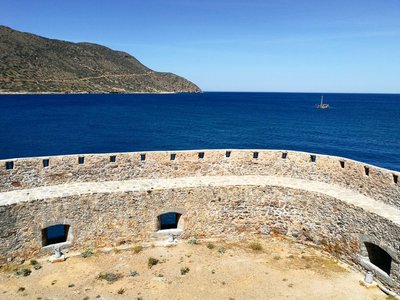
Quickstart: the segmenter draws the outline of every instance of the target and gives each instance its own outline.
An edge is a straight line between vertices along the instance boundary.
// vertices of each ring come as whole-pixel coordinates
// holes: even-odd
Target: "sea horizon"
[[[201,92],[196,93],[192,92],[159,92],[155,93],[149,92],[123,93],[85,93],[87,92],[79,93],[68,93],[46,92],[40,92],[36,93],[28,92],[0,92],[0,96],[5,95],[149,95],[188,94],[216,93],[263,93],[270,94],[268,93],[291,94],[318,94],[322,95],[327,94],[347,94],[378,95],[400,95],[400,92],[332,92],[304,91],[234,91],[226,90],[228,91],[220,90],[204,90]]]
[[[259,92],[228,92],[206,91],[202,93],[162,94],[80,94],[0,95],[0,109],[5,113],[0,120],[0,139],[7,142],[0,144],[0,159],[77,154],[146,151],[212,149],[281,149],[344,157],[400,172],[400,161],[395,150],[400,148],[400,119],[398,121],[400,97],[396,94],[327,93]],[[320,100],[321,95],[330,95],[324,98],[333,108],[328,110],[318,110],[314,107]]]

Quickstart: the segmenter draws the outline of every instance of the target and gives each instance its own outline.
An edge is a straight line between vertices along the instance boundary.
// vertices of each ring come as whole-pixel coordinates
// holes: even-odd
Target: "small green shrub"
[[[133,251],[135,254],[140,253],[143,249],[144,248],[140,245],[135,246],[133,247]]]
[[[225,253],[226,250],[225,249],[222,245],[218,250],[218,252],[222,254]]]
[[[25,291],[25,287],[19,287],[18,292],[22,292]]]
[[[35,270],[38,270],[42,268],[42,267],[38,262],[37,260],[33,259],[31,260],[30,261],[30,265],[32,265]]]
[[[101,273],[98,277],[98,279],[102,280],[106,280],[108,282],[112,282],[117,281],[120,277],[120,275],[113,273]]]
[[[190,270],[188,267],[182,267],[180,270],[181,275],[183,275],[187,274]]]
[[[255,242],[250,243],[249,247],[251,247],[249,248],[255,251],[261,251],[263,249],[261,244],[259,242],[253,241]]]
[[[148,259],[148,266],[151,270],[151,268],[159,263],[159,260],[155,258],[151,257],[149,258]]]
[[[25,277],[30,275],[32,271],[30,269],[24,268],[22,269],[17,270],[15,274],[19,276],[23,276]]]
[[[34,266],[39,264],[37,260],[33,259],[31,260],[30,261],[30,265]]]
[[[189,239],[188,243],[191,245],[196,245],[200,244],[199,240],[197,238],[193,237]]]
[[[126,289],[121,288],[116,292],[121,295],[124,294],[125,290]]]
[[[92,256],[94,254],[93,249],[89,249],[91,248],[87,249],[81,253],[81,255],[84,259],[85,258]]]
[[[211,243],[208,243],[207,246],[208,249],[214,249],[215,247],[215,245]]]
[[[138,272],[136,271],[130,271],[129,274],[129,276],[134,277],[138,275]]]
[[[74,284],[69,284],[68,287],[71,288],[75,286]]]

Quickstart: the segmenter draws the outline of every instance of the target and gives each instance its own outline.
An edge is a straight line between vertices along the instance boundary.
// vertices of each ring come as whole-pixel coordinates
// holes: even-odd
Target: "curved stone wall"
[[[0,172],[0,262],[17,257],[29,257],[48,248],[43,243],[43,229],[56,224],[70,225],[67,241],[62,245],[77,248],[107,246],[149,240],[158,234],[158,215],[167,212],[179,212],[182,216],[183,236],[215,237],[237,236],[237,234],[280,234],[289,236],[301,242],[311,242],[344,259],[365,268],[374,270],[378,278],[399,292],[400,288],[400,184],[396,179],[399,173],[341,158],[297,152],[253,150],[217,150],[213,151],[191,151],[130,153],[32,158],[1,161],[3,166]],[[371,261],[365,242],[372,243],[390,255],[390,272],[384,272],[378,262]]]
[[[290,151],[258,150],[228,150],[230,154],[226,158],[227,150],[205,150],[201,151],[148,152],[59,156],[38,158],[26,158],[7,160],[0,160],[0,191],[6,191],[76,182],[109,181],[125,180],[139,178],[170,178],[192,176],[216,175],[220,176],[231,175],[258,175],[281,176],[326,182],[335,184],[352,189],[378,200],[400,207],[400,173],[384,169],[352,160],[338,157]],[[6,170],[6,166],[10,161],[14,168]],[[79,164],[79,157],[83,157],[83,163]],[[310,161],[312,154],[315,158],[315,162]],[[203,158],[199,158],[199,153],[204,153]],[[258,158],[253,158],[254,153],[258,153]],[[175,154],[174,160],[171,160],[171,154]],[[43,166],[47,159],[48,167]],[[116,162],[110,162],[112,156]]]

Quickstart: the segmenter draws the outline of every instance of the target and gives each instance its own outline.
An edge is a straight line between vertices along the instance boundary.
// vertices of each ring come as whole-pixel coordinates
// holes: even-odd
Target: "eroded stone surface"
[[[400,182],[394,183],[394,174],[400,178],[400,173],[384,169],[339,157],[320,155],[316,155],[316,163],[311,162],[309,153],[289,151],[257,150],[231,150],[230,158],[226,158],[226,150],[198,150],[194,151],[122,153],[86,155],[56,156],[49,158],[49,167],[43,168],[43,158],[23,158],[14,160],[14,169],[10,170],[5,169],[6,160],[0,160],[0,191],[5,191],[78,182],[116,181],[143,178],[167,178],[201,176],[257,175],[287,177],[336,184],[389,204],[400,206]],[[77,164],[80,156],[84,156],[84,164]],[[369,176],[365,175],[364,166],[369,167]],[[110,162],[110,156],[116,156],[116,162]],[[204,152],[204,159],[199,159],[199,152]],[[253,152],[258,152],[258,159],[253,158]],[[282,153],[287,153],[286,159],[282,159]],[[171,161],[171,154],[176,154],[175,159]],[[141,154],[145,154],[145,160],[141,161]],[[340,161],[344,161],[344,168],[341,167]]]
[[[264,176],[243,175],[245,176],[213,176],[191,177],[176,178],[142,179],[121,181],[101,182],[89,182],[40,187],[23,190],[19,190],[0,193],[0,206],[14,204],[20,202],[38,200],[45,200],[49,198],[74,196],[87,194],[135,192],[142,192],[150,190],[158,190],[179,189],[199,187],[219,187],[242,186],[272,186],[302,190],[309,192],[320,193],[329,196],[379,215],[393,222],[400,226],[400,209],[375,200],[353,191],[339,186],[322,182],[310,181],[292,178]]]
[[[231,151],[231,157],[225,158],[225,151],[204,151],[204,159],[198,159],[198,151],[176,152],[176,160],[170,161],[170,152],[156,152],[146,153],[145,161],[140,161],[140,153],[116,154],[117,163],[110,163],[110,155],[85,155],[84,165],[78,165],[78,156],[51,157],[49,168],[43,168],[41,158],[16,160],[13,170],[0,169],[0,260],[5,261],[11,257],[29,257],[42,250],[41,229],[56,224],[68,224],[73,238],[70,242],[74,248],[110,246],[151,239],[158,230],[157,218],[161,213],[172,211],[180,212],[184,221],[183,236],[215,237],[236,236],[240,234],[281,234],[290,236],[300,242],[311,242],[349,262],[358,263],[360,254],[366,256],[363,241],[372,241],[390,254],[393,260],[388,284],[399,291],[400,273],[400,194],[399,183],[394,183],[393,175],[398,173],[370,166],[368,177],[364,175],[364,164],[347,160],[343,169],[340,163],[341,158],[317,155],[317,163],[311,163],[307,153],[288,152],[286,160],[281,159],[282,151],[259,151],[258,159],[253,159],[253,151]]]

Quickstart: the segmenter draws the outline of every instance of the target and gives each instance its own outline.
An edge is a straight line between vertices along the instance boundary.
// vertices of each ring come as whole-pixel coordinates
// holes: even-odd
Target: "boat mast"
[[[323,103],[323,96],[321,96],[321,107]]]

